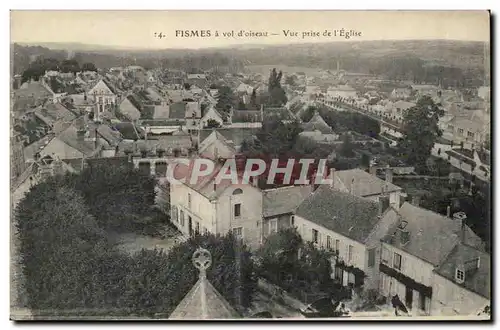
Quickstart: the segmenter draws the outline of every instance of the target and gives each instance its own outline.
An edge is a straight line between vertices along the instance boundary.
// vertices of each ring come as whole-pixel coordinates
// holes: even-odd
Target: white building
[[[311,241],[317,246],[336,252],[338,258],[332,262],[333,278],[344,286],[361,287],[365,289],[378,289],[378,255],[380,255],[380,239],[386,235],[388,229],[396,222],[398,218],[382,217],[385,212],[383,203],[373,201],[334,189],[335,188],[327,184],[322,185],[299,206],[294,217],[294,224],[305,241]]]
[[[380,261],[380,293],[389,298],[397,295],[411,313],[419,315],[431,315],[431,301],[433,296],[434,274],[435,268],[440,266],[456,245],[461,242],[479,247],[483,246],[481,240],[463,222],[459,217],[452,219],[425,209],[420,208],[409,203],[405,203],[399,210],[392,209],[383,217],[399,219],[396,224],[382,241],[382,251]]]
[[[332,100],[337,98],[350,99],[356,99],[357,97],[357,93],[355,89],[348,85],[338,85],[340,86],[329,87],[327,90],[327,100]]]

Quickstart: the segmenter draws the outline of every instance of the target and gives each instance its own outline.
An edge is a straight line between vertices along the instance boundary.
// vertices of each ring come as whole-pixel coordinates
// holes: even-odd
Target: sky
[[[489,41],[490,37],[489,15],[488,11],[55,11],[11,11],[11,42],[37,43],[48,42],[80,43],[118,47],[153,49],[223,47],[234,45],[255,44],[269,45],[308,42],[357,41],[391,39],[395,40],[414,39],[440,39],[482,41]],[[210,36],[198,37],[182,37],[176,30],[210,30]],[[352,37],[348,39],[339,30],[352,31]],[[287,30],[298,33],[295,35],[284,35]],[[267,32],[267,36],[254,34]],[[243,30],[243,37],[237,34]],[[222,35],[231,32],[235,35]],[[160,33],[166,37],[159,38]],[[220,36],[215,35],[216,30]]]

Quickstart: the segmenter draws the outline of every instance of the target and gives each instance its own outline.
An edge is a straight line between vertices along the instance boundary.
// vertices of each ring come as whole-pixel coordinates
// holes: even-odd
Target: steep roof
[[[457,244],[453,250],[443,262],[435,271],[438,274],[454,282],[458,285],[489,299],[491,295],[491,256],[487,253],[470,246],[463,244]],[[460,284],[455,281],[455,274],[457,266],[473,260],[479,257],[479,267],[465,274],[464,283]]]
[[[236,147],[242,145],[243,141],[248,139],[255,135],[259,130],[258,128],[228,128],[224,129],[216,129],[216,131],[222,135],[226,139]],[[200,140],[203,141],[213,132],[213,129],[201,129],[200,132]]]
[[[364,243],[376,226],[380,220],[379,215],[379,207],[378,203],[340,191],[335,190],[329,185],[325,184],[320,186],[317,190],[301,203],[295,214],[301,217],[335,232],[350,238],[359,242]]]
[[[401,188],[393,184],[368,173],[360,169],[349,169],[351,170],[336,171],[334,176],[335,178],[334,186],[340,185],[340,187],[344,187],[353,194],[357,196],[365,197],[373,195],[381,194],[383,190],[387,193],[399,190],[401,190]]]
[[[233,308],[206,278],[200,278],[179,304],[169,317],[169,319],[221,319],[231,319],[240,318],[240,316]],[[206,298],[206,315],[203,315],[202,310],[202,300]]]
[[[214,129],[211,134],[200,143],[199,149],[199,153],[202,153],[208,146],[212,145],[215,141],[219,141],[230,149],[234,150],[234,145],[220,133],[216,130]]]
[[[439,265],[448,255],[451,251],[461,240],[461,225],[455,220],[422,208],[418,207],[407,202],[396,212],[400,215],[400,220],[406,222],[405,230],[411,234],[409,240],[405,245],[396,239],[394,234],[398,228],[393,228],[390,233],[384,239],[385,242],[394,246],[435,266]],[[483,242],[472,231],[469,227],[465,226],[465,242],[479,248]]]
[[[296,186],[291,186],[268,190],[263,191],[263,217],[269,217],[284,214],[293,213],[298,206],[312,193],[312,185],[298,185]]]
[[[318,112],[315,112],[313,116],[309,122],[303,125],[303,130],[306,131],[315,131],[317,130],[324,134],[330,134],[334,132],[331,128],[324,120]]]

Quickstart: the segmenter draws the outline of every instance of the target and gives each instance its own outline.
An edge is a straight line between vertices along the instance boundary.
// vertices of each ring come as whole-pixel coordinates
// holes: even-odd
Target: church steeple
[[[189,291],[181,302],[172,313],[169,318],[170,319],[196,320],[197,319],[231,319],[240,318],[240,316],[230,305],[224,298],[212,285],[208,280],[206,272],[208,268],[212,265],[212,257],[209,251],[203,248],[199,248],[194,252],[192,260],[193,264],[199,271],[199,279],[190,291]]]

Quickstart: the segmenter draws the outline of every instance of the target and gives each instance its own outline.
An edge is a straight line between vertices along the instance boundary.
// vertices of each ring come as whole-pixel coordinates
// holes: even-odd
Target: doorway
[[[413,294],[413,290],[407,286],[406,287],[406,293],[405,302],[407,309],[411,309],[412,308]]]

